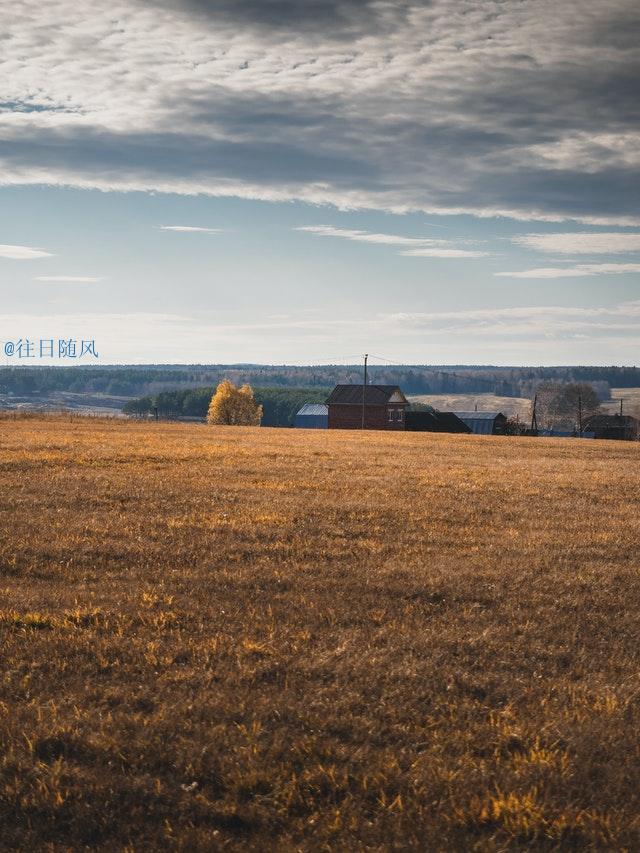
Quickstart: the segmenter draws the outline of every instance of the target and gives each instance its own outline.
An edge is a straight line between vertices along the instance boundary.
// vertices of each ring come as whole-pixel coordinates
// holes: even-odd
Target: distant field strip
[[[640,850],[640,500],[638,444],[576,440],[214,427],[49,416],[0,420],[0,825],[0,850],[373,851]]]
[[[431,395],[410,395],[410,401],[426,403],[441,411],[474,411],[476,407],[480,411],[500,411],[511,418],[517,416],[526,421],[530,420],[532,404],[530,399],[515,397],[504,397],[491,394],[441,394]]]
[[[623,413],[633,415],[640,418],[640,388],[611,388],[611,395],[612,400],[606,403],[605,407],[609,412],[618,413],[620,409],[620,400],[623,404]]]

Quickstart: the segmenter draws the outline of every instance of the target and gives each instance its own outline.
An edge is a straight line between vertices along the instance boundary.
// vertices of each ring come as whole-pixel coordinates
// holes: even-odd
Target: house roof
[[[385,405],[391,402],[397,402],[403,404],[408,404],[405,397],[398,385],[365,385],[364,405]],[[326,401],[328,405],[363,405],[363,384],[337,384]],[[398,400],[392,400],[394,395],[398,395]]]
[[[495,411],[456,411],[451,413],[460,419],[465,420],[494,420],[498,417],[504,417],[503,413]]]
[[[454,413],[452,412],[440,412],[436,412],[436,417],[438,424],[442,427],[443,431],[454,432],[467,433],[471,431],[467,424]]]
[[[296,416],[328,416],[328,409],[327,405],[323,404],[308,403],[303,405],[296,414]]]
[[[584,424],[588,424],[590,428],[634,427],[639,420],[630,415],[610,414],[597,414],[585,419]]]
[[[470,427],[450,412],[408,411],[405,416],[406,428],[409,430],[433,432],[468,433],[472,432]]]
[[[485,435],[493,434],[498,419],[506,419],[503,413],[494,411],[493,412],[475,411],[457,411],[452,413],[468,426],[474,434]]]

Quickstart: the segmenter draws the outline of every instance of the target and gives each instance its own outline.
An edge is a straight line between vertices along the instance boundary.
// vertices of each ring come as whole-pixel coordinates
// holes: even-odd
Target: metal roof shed
[[[310,403],[302,406],[300,410],[296,413],[294,420],[294,427],[298,428],[317,429],[328,429],[328,407],[324,404],[314,404]]]
[[[482,435],[494,435],[503,434],[507,420],[506,416],[500,412],[466,411],[457,411],[452,413],[467,425],[471,429],[472,433]]]

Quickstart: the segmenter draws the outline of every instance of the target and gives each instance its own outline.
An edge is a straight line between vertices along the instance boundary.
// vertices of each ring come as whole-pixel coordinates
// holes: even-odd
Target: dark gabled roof
[[[406,429],[410,431],[442,432],[453,433],[471,433],[473,430],[451,412],[444,412],[408,411],[405,415],[405,421]]]
[[[454,414],[459,418],[465,420],[494,420],[497,418],[503,418],[505,417],[503,413],[496,411],[456,411],[451,413]]]
[[[359,384],[337,384],[325,402],[329,405],[362,405],[363,401],[363,385]],[[407,403],[406,399],[397,385],[367,385],[365,388],[365,405],[386,405],[395,393],[399,393],[402,397],[402,402]]]
[[[507,419],[503,413],[494,411],[490,412],[478,411],[457,411],[452,413],[465,423],[469,427],[474,434],[485,435],[493,435],[495,430],[500,429],[502,425]]]
[[[585,419],[584,426],[588,425],[590,429],[597,428],[634,427],[639,420],[630,415],[610,414],[597,414]]]
[[[455,433],[471,433],[470,427],[466,424],[453,412],[437,412],[436,416],[438,423],[442,429],[439,431],[443,431]]]

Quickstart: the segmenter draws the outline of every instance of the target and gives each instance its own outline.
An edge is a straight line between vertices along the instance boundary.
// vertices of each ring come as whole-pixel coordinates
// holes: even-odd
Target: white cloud
[[[304,226],[293,228],[297,231],[306,232],[326,237],[336,237],[358,242],[397,246],[417,246],[436,245],[439,241],[428,238],[418,238],[369,232],[361,230],[338,228],[328,225],[321,225],[317,226]]]
[[[511,272],[495,272],[494,276],[529,279],[544,279],[567,278],[613,274],[640,273],[640,264],[629,263],[625,264],[606,263],[604,264],[579,264],[573,267],[547,268],[541,268]]]
[[[0,258],[4,258],[18,260],[29,260],[47,257],[52,257],[52,254],[44,250],[24,246],[0,244]]]
[[[60,275],[56,276],[38,276],[34,278],[35,281],[42,282],[49,282],[53,283],[57,282],[64,283],[96,283],[104,280],[100,277],[84,276],[71,276]]]
[[[361,230],[338,228],[328,225],[319,226],[304,226],[295,228],[296,231],[306,232],[325,237],[335,237],[357,242],[398,247],[404,247],[398,254],[413,257],[452,258],[477,258],[487,256],[491,253],[481,251],[456,248],[456,241],[416,237],[410,237],[380,233],[374,233]]]
[[[158,228],[163,231],[184,232],[191,232],[215,234],[222,233],[223,229],[197,226],[179,225],[162,225]]]
[[[453,258],[475,258],[488,257],[492,253],[475,250],[469,250],[449,248],[420,248],[401,252],[400,255],[411,257]]]
[[[567,254],[609,254],[633,252],[640,252],[640,233],[619,233],[615,232],[603,233],[576,232],[578,233],[560,233],[540,234],[536,233],[514,236],[511,241],[521,246],[543,252]]]
[[[606,161],[610,161],[612,165],[626,165],[632,168],[637,165],[640,154],[640,139],[637,133],[629,133],[617,134],[613,133],[601,134],[578,132],[573,135],[569,134],[558,140],[530,146],[528,150],[534,158],[545,160],[555,169],[578,169],[586,173],[595,174],[600,170]]]

